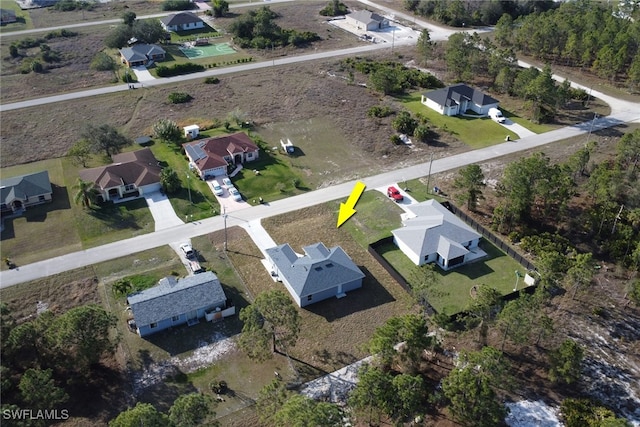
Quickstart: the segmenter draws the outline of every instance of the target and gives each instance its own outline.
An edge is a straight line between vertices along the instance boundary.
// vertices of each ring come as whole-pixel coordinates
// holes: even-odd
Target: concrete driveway
[[[155,231],[171,228],[179,225],[183,225],[184,223],[176,214],[168,198],[163,194],[158,191],[144,196],[155,222]]]
[[[503,127],[517,134],[519,138],[523,138],[536,135],[535,133],[529,130],[523,126],[518,124],[514,122],[509,119],[505,119],[505,123],[498,123]]]
[[[235,201],[231,196],[226,188],[222,183],[222,180],[227,176],[219,176],[221,177],[211,178],[206,181],[209,187],[216,198],[222,209],[227,213],[228,213],[248,208],[252,206],[243,200],[239,201]],[[213,185],[216,181],[223,189],[223,194],[220,196],[215,195],[213,192]]]
[[[139,82],[144,82],[156,80],[155,79],[151,74],[146,67],[142,66],[137,66],[139,67],[131,67],[131,70],[133,70],[135,74],[138,81]]]

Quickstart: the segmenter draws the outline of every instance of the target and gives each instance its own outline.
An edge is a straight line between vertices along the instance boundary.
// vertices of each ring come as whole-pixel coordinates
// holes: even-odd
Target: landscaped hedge
[[[192,73],[204,71],[206,69],[203,65],[191,63],[186,63],[184,64],[176,64],[170,67],[164,66],[161,65],[157,67],[157,75],[160,77],[169,77],[179,75]]]

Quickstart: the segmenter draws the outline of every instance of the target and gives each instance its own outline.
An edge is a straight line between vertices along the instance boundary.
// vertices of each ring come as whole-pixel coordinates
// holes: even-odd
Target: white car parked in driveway
[[[233,187],[233,185],[231,181],[228,177],[224,177],[226,178],[223,178],[223,185],[228,188]]]
[[[235,201],[240,201],[242,200],[242,196],[238,190],[233,186],[232,186],[227,189]]]
[[[223,193],[223,188],[216,182],[214,182],[212,186],[213,187],[213,191],[216,196],[221,196]]]
[[[195,257],[195,252],[192,247],[189,243],[184,243],[180,245],[180,248],[188,260],[194,257]]]

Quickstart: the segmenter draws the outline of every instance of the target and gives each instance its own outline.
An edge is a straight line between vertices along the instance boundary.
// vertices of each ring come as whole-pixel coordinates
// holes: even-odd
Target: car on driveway
[[[228,177],[224,177],[226,178],[223,178],[223,185],[228,188],[231,187],[233,187],[233,185],[231,181]]]
[[[195,258],[195,252],[192,247],[189,243],[184,243],[180,245],[180,248],[183,253],[187,259],[190,259]]]
[[[403,201],[403,197],[399,190],[393,186],[389,186],[387,190],[387,196],[391,198],[396,202],[398,203],[402,201]]]
[[[217,196],[221,196],[222,195],[224,191],[222,187],[216,182],[214,182],[212,186],[214,194]]]
[[[232,186],[227,189],[235,201],[240,201],[242,200],[242,196],[238,190],[233,186]]]

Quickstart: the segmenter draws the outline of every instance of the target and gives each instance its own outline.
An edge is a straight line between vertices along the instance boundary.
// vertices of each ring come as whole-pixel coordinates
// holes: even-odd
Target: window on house
[[[307,297],[307,301],[311,301],[312,299],[312,295],[308,295]]]
[[[151,323],[150,326],[151,329],[157,328],[157,323],[155,322],[153,323]]]
[[[129,184],[125,185],[125,192],[134,191],[136,188],[135,184]]]
[[[180,316],[173,316],[172,319],[173,322],[178,321]]]

